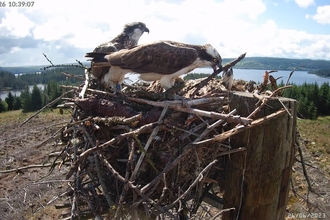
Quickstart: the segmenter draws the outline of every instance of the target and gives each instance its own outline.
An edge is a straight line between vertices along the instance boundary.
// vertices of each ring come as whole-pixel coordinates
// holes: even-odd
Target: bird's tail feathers
[[[107,54],[108,56],[108,53],[98,52],[90,52],[88,53],[87,54],[86,52],[85,57],[93,58],[88,60],[90,60],[94,62],[108,62],[107,58],[106,60],[105,57]]]

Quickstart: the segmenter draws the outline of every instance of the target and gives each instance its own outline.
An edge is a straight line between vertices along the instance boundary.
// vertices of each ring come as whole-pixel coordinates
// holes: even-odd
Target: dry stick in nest
[[[148,139],[148,140],[144,148],[144,152],[142,152],[138,161],[132,174],[131,179],[132,180],[134,180],[136,175],[139,170],[144,158],[149,147],[152,141],[157,134],[159,130],[159,126],[156,126],[153,131]],[[158,123],[160,123],[165,115],[167,111],[168,107],[165,107],[162,112],[158,120]]]
[[[182,153],[171,163],[166,166],[158,175],[157,177],[156,177],[150,182],[140,189],[144,193],[145,193],[154,185],[158,183],[162,175],[169,172],[171,170],[189,153],[192,148],[200,144],[203,144],[208,142],[215,141],[214,138],[209,139],[201,141],[197,141],[199,140],[198,136],[195,141],[185,146]],[[216,136],[219,140],[219,141],[223,141],[230,137],[231,136],[249,128],[250,127],[246,127],[242,126],[239,128],[233,129],[229,131],[222,133],[222,137],[220,140],[220,138]],[[224,152],[223,155],[238,152],[246,149],[244,148],[240,148],[240,149],[229,151]],[[136,205],[137,205],[143,201],[139,201]]]
[[[204,177],[204,174],[209,171],[216,162],[217,164],[218,160],[214,160],[205,167],[199,174],[196,178],[191,184],[186,191],[173,202],[164,208],[167,210],[169,210],[173,208],[180,200],[185,198],[195,185],[199,183]]]
[[[89,84],[89,73],[88,69],[85,69],[85,82],[83,87],[80,93],[79,94],[79,98],[84,98],[84,96]]]
[[[304,67],[302,66],[298,66],[296,67],[290,72],[289,76],[285,85],[288,85],[289,83],[289,81],[294,72],[300,67]]]
[[[200,109],[195,109],[188,107],[184,107],[186,106],[199,105],[203,103],[209,103],[214,100],[216,100],[223,101],[224,97],[219,97],[203,98],[195,100],[191,100],[186,102],[178,101],[166,101],[158,102],[135,98],[128,97],[128,100],[133,101],[158,107],[163,107],[167,106],[172,109],[179,111],[197,115],[202,116],[219,119],[222,119],[228,122],[239,123],[246,125],[250,124],[251,123],[251,119],[243,118],[245,117],[236,116],[209,111],[199,110]]]
[[[85,69],[89,69],[83,65],[80,61],[76,60],[76,63],[77,61],[79,65],[72,65],[74,64],[68,65],[63,64],[59,65],[54,65],[50,59],[46,56],[47,55],[43,53],[43,54],[46,59],[51,65],[51,66],[44,67],[43,70],[50,69],[48,68],[61,67],[76,67]]]
[[[140,196],[149,203],[157,209],[162,213],[166,213],[174,219],[178,219],[172,213],[166,210],[144,194],[141,190],[130,181],[121,176],[111,165],[102,154],[98,152],[99,153],[97,153],[102,160],[105,165],[114,176],[120,181],[126,184],[132,189]]]
[[[107,187],[102,174],[99,160],[98,156],[95,152],[94,154],[94,161],[96,169],[97,176],[101,186],[104,193],[104,195],[106,199],[109,206],[110,207],[114,204],[112,200],[111,199],[109,191],[107,188]],[[92,147],[95,147],[96,145],[94,141],[87,131],[85,127],[80,125],[79,130],[82,130],[89,143]]]
[[[128,180],[128,178],[131,182],[133,180],[129,179],[130,170],[132,170],[134,169],[133,165],[134,166],[133,162],[135,149],[135,143],[133,139],[132,138],[130,145],[129,143],[130,148],[129,155],[126,167],[125,175],[125,179]],[[115,214],[114,219],[117,219],[119,215],[119,211],[121,210],[124,203],[125,196],[127,191],[129,187],[127,184],[123,187],[123,188],[122,192],[119,198],[119,205],[117,209]]]
[[[74,92],[74,90],[69,90],[71,91],[68,91],[62,94],[62,95],[51,102],[49,103],[39,110],[34,114],[22,123],[20,126],[23,126],[25,124],[37,115],[42,111],[47,108],[51,106],[55,103],[61,99],[66,95],[72,92]]]
[[[129,181],[131,181],[135,180],[136,175],[139,170],[147,151],[148,150],[151,143],[151,142],[157,134],[159,130],[159,126],[156,126],[150,135],[148,140],[143,150],[132,174],[130,178],[129,179]],[[158,123],[160,123],[165,115],[168,109],[168,107],[165,107],[162,112],[158,120]],[[122,201],[124,197],[124,192],[126,192],[128,188],[128,187],[127,183],[124,187],[123,192],[120,198],[121,198],[120,201]],[[132,158],[134,156],[131,156],[133,153],[131,149],[130,153],[130,157],[128,161],[127,168],[131,164]],[[115,215],[115,219],[118,216],[120,208],[118,208]],[[125,179],[127,179],[128,181],[128,175],[127,177],[128,171],[127,169],[126,172]],[[120,206],[122,203],[123,202],[120,202]],[[133,147],[132,149],[134,149]]]
[[[255,116],[256,113],[261,110],[262,107],[266,105],[269,100],[271,100],[271,98],[276,96],[279,92],[288,88],[292,88],[292,86],[283,86],[274,91],[273,92],[270,96],[264,97],[263,97],[259,95],[255,92],[254,94],[253,92],[253,96],[261,100],[262,104],[255,109],[247,118],[249,118],[249,119]],[[284,108],[291,118],[292,118],[292,116],[291,114],[282,102],[278,99]]]
[[[219,120],[218,120],[211,125],[206,128],[203,133],[199,135],[199,137],[195,140],[196,141],[194,142],[199,141],[204,137],[210,132],[217,127],[221,125],[221,124],[225,121],[221,119]],[[236,113],[236,109],[234,109],[234,110],[228,113],[228,115],[232,115]]]
[[[264,123],[265,122],[273,118],[283,114],[286,111],[284,110],[280,110],[276,112],[262,118],[252,121],[252,122],[249,127],[242,126],[238,126],[228,131],[222,133],[218,135],[216,135],[212,138],[197,142],[193,142],[193,145],[199,145],[208,143],[216,141],[216,142],[220,142],[225,140],[230,137],[239,133],[246,130]]]
[[[81,75],[74,75],[67,72],[61,72],[61,74],[67,77],[73,78],[74,79],[83,80],[86,78],[79,76]]]
[[[267,88],[268,84],[269,74],[275,72],[277,72],[277,70],[272,70],[270,71],[265,71],[264,75],[263,76],[263,83],[262,83],[258,92],[260,93],[262,92]]]
[[[161,123],[155,122],[143,126],[133,131],[132,131],[119,135],[104,143],[88,149],[79,155],[79,157],[75,162],[75,163],[70,169],[67,175],[66,174],[66,179],[70,178],[77,166],[83,161],[85,157],[89,155],[106,147],[110,146],[116,142],[119,141],[123,140],[124,138],[132,136],[137,135],[144,133],[148,133],[152,132],[150,130],[154,128],[156,126],[160,124]]]
[[[191,97],[194,97],[199,90],[203,87],[213,78],[221,72],[225,70],[228,70],[229,68],[234,66],[243,59],[245,58],[246,53],[242,54],[237,58],[233,61],[230,62],[225,65],[220,67],[219,69],[215,71],[208,77],[197,85],[193,86],[197,88],[195,90],[192,94]]]

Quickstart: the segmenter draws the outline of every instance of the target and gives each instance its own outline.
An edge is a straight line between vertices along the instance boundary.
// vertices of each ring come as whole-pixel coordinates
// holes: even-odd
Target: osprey
[[[176,78],[187,73],[188,73],[196,68],[211,67],[215,70],[221,66],[222,58],[215,48],[209,44],[201,45],[196,45],[170,41],[160,41],[152,43],[137,46],[131,49],[125,49],[108,54],[100,53],[87,53],[85,57],[93,57],[92,61],[96,67],[111,67],[108,73],[105,74],[104,78],[104,82],[110,85],[116,84],[120,84],[123,82],[125,74],[130,73],[135,73],[140,74],[140,79],[147,81],[151,81],[160,80],[161,86],[165,89],[171,88],[174,84]]]
[[[144,32],[148,32],[149,34],[149,30],[143,22],[133,22],[125,25],[122,32],[116,37],[110,41],[101,44],[95,48],[93,52],[106,53],[108,53],[118,51],[123,49],[127,49],[135,47],[137,45],[140,38],[143,34]],[[109,67],[102,68],[94,67],[93,62],[91,64],[92,69],[92,73],[97,79],[102,80],[103,77],[105,73],[109,72]]]

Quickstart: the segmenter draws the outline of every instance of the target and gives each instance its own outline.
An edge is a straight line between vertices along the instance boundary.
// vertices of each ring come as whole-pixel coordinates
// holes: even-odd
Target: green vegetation
[[[330,122],[330,116],[322,116],[315,120],[297,120],[297,129],[302,137],[305,141],[307,148],[315,158],[321,164],[321,168],[326,170],[329,175],[330,173],[330,168],[329,164],[330,154],[330,138],[329,134]]]
[[[330,77],[330,69],[321,69],[319,70],[309,71],[309,73],[314,74],[321,77]]]
[[[76,84],[77,80],[72,78],[68,79],[61,73],[64,72],[69,73],[75,75],[84,75],[84,69],[82,68],[73,67],[67,66],[69,67],[59,67],[49,68],[41,72],[37,72],[26,74],[16,75],[10,72],[0,69],[0,90],[23,90],[26,86],[30,85],[39,84],[46,84],[47,82],[54,81],[58,82],[62,84]]]
[[[314,71],[319,70],[330,69],[330,61],[326,60],[299,59],[274,58],[268,57],[247,57],[235,65],[235,68],[248,69],[254,69],[277,70],[288,70],[290,71],[300,65],[299,70],[306,71]],[[224,63],[234,59],[224,59]]]
[[[22,108],[23,112],[29,112],[38,110],[49,103],[50,102],[54,100],[60,96],[62,92],[59,86],[59,84],[54,81],[50,81],[45,87],[42,91],[35,85],[33,87],[32,92],[30,92],[28,87],[26,87],[24,91],[22,91],[20,98],[21,98]],[[49,107],[55,107],[59,103],[54,103],[54,105]]]
[[[0,112],[2,112],[22,109],[23,112],[27,112],[36,111],[40,109],[47,104],[52,101],[59,97],[62,93],[61,89],[58,83],[54,81],[50,81],[50,82],[46,84],[43,90],[42,90],[35,84],[32,89],[32,92],[27,85],[19,97],[13,96],[10,91],[4,101],[0,99]],[[55,108],[58,103],[54,103],[50,108]]]
[[[289,89],[285,91],[283,96],[295,99],[299,101],[298,112],[302,118],[309,119],[317,119],[318,116],[323,115],[330,115],[330,88],[329,83],[325,83],[320,86],[319,87],[317,83],[311,84],[304,83],[302,86],[293,85],[293,88]]]

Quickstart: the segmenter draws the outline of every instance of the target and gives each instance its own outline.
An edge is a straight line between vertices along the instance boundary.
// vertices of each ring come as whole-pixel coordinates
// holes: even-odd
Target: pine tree
[[[6,107],[4,102],[0,97],[0,112],[5,112],[6,111]]]
[[[330,115],[330,88],[329,83],[323,83],[320,88],[319,95],[320,95],[319,99],[320,103],[319,109],[318,109],[320,114],[325,115]]]
[[[14,109],[14,101],[15,99],[12,93],[10,92],[9,92],[6,98],[5,99],[5,100],[7,104],[8,105],[7,110],[10,111]]]
[[[27,112],[32,111],[31,96],[29,89],[29,88],[27,85],[23,91],[22,91],[20,96],[22,105],[22,110],[23,112]]]
[[[31,100],[32,108],[31,110],[33,111],[41,109],[42,105],[42,99],[41,92],[37,85],[35,84],[33,87],[31,95]]]
[[[13,110],[18,110],[22,108],[21,98],[19,96],[15,96],[14,101]]]

